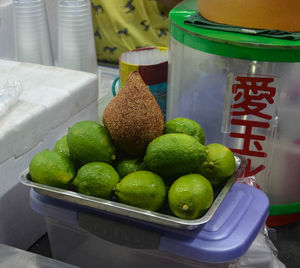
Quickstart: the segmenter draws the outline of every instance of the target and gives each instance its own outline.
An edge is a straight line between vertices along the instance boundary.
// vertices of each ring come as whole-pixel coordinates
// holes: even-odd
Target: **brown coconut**
[[[110,102],[104,111],[102,120],[105,126],[108,130],[113,140],[117,146],[125,152],[133,156],[140,156],[144,155],[147,145],[154,139],[163,134],[164,126],[164,120],[162,112],[155,98],[149,90],[138,72],[134,71],[127,78],[126,82],[115,97]]]

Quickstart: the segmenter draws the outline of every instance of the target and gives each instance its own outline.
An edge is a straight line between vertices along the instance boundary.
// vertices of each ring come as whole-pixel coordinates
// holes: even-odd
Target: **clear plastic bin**
[[[227,267],[229,264],[206,264],[177,256],[173,254],[162,252],[158,250],[139,250],[117,245],[102,239],[88,232],[76,225],[61,222],[48,217],[46,220],[49,239],[51,246],[51,251],[55,259],[62,260],[67,263],[74,264],[84,268],[115,267],[123,267],[138,268],[142,267],[147,268],[159,267],[170,268],[179,268],[185,267],[189,268],[210,267]]]
[[[227,267],[243,256],[252,243],[263,226],[268,214],[268,199],[262,191],[241,183],[235,183],[210,221],[193,230],[181,230],[130,218],[125,216],[115,214],[49,197],[38,193],[31,188],[30,195],[30,202],[32,209],[44,216],[47,224],[47,229],[53,257],[58,260],[85,268],[112,267],[143,267],[147,268],[158,267],[170,268],[189,267]]]

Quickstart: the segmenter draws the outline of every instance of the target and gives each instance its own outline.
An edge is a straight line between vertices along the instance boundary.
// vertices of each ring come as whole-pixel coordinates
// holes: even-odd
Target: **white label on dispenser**
[[[243,177],[254,176],[261,172],[265,169],[265,161],[258,161],[259,165],[253,165],[253,159],[258,158],[266,158],[267,156],[268,139],[270,138],[270,131],[275,119],[275,98],[277,91],[276,87],[278,78],[270,76],[248,75],[235,75],[232,81],[232,102],[230,108],[230,129],[229,136],[233,142],[230,149],[234,152],[243,155],[247,158],[248,162]]]

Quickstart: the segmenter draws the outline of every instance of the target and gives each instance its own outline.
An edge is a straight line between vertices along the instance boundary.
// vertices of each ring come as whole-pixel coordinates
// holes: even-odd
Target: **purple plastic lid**
[[[159,249],[165,251],[188,258],[208,263],[223,263],[230,262],[239,258],[244,254],[253,242],[268,216],[269,201],[267,197],[262,191],[247,185],[240,183],[235,183],[221,204],[211,221],[197,229],[189,231],[167,231],[161,236]]]

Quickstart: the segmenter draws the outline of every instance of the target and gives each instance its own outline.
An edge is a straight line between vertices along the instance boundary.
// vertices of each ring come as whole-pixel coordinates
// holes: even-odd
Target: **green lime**
[[[143,160],[144,159],[132,158],[125,158],[121,160],[116,164],[116,170],[121,178],[122,178],[131,173],[135,171],[143,170],[147,170],[147,168]]]
[[[73,182],[76,190],[80,193],[101,198],[107,199],[111,199],[113,193],[113,189],[119,180],[119,175],[112,166],[106,163],[102,162],[92,162],[94,163],[89,163],[83,166],[79,169],[76,177]]]
[[[53,150],[59,153],[65,157],[69,159],[71,159],[69,150],[67,142],[67,137],[66,135],[62,137],[58,140],[57,140]]]
[[[165,127],[164,131],[166,134],[169,133],[180,133],[187,134],[193,137],[198,140],[201,144],[205,145],[205,134],[203,129],[200,124],[193,120],[186,118],[175,118],[165,123]]]
[[[115,194],[122,203],[141,208],[148,210],[155,211],[159,209],[163,204],[165,199],[166,193],[166,188],[164,183],[161,177],[149,171],[136,171],[126,176],[116,185]]]
[[[29,167],[29,171],[32,181],[43,184],[57,187],[66,188],[75,176],[75,170],[74,165],[71,161],[60,154],[60,153],[46,149],[34,155],[31,161]]]
[[[209,179],[213,186],[217,186],[221,184],[225,181],[234,173],[236,166],[234,155],[231,150],[227,147],[221,144],[213,143],[206,146],[207,150],[207,160],[202,163],[199,168],[199,173],[208,179]]]
[[[177,179],[172,185],[168,193],[168,199],[170,208],[173,213],[179,218],[191,220],[196,219],[203,215],[211,205],[213,201],[213,189],[211,183],[205,178],[199,174],[188,174],[190,175],[185,175]]]
[[[68,131],[67,138],[67,142],[72,159],[79,161],[83,165],[87,163],[94,162],[104,162],[111,163],[115,158],[115,153],[116,149],[114,144],[109,133],[105,127],[93,121],[82,121],[74,124]]]
[[[164,178],[171,178],[176,179],[180,176],[190,173],[194,173],[198,171],[198,168],[201,163],[206,160],[206,150],[205,146],[200,143],[195,139],[189,135],[180,133],[173,133],[169,134],[165,134],[157,138],[150,143],[147,148],[146,153],[144,160],[149,169],[155,173],[158,174]]]

